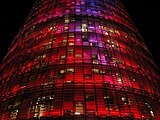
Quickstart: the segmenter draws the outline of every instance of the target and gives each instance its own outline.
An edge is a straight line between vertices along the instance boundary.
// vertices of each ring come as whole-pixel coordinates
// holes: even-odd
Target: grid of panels
[[[143,40],[137,31],[120,2],[115,0],[111,1],[93,0],[78,0],[56,1],[54,2],[50,0],[46,1],[41,0],[35,4],[21,31],[16,37],[9,51],[0,67],[1,71],[0,84],[0,100],[2,104],[0,104],[0,119],[6,120],[23,119],[47,119],[51,118],[55,119],[94,120],[108,119],[115,120],[121,119],[128,120],[132,119],[141,120],[153,119],[157,120],[160,119],[159,92],[158,86],[159,80],[158,69],[152,60],[151,56],[144,44]]]

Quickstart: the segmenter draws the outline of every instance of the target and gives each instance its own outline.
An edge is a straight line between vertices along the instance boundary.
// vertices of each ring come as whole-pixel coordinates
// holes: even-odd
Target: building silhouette
[[[150,53],[146,47],[143,40],[122,4],[119,0],[37,0],[34,5],[31,11],[11,45],[8,52],[0,65],[0,120],[33,120],[39,119],[46,120],[50,119],[57,120],[160,120],[160,88],[159,90],[160,83],[159,70],[153,61]]]

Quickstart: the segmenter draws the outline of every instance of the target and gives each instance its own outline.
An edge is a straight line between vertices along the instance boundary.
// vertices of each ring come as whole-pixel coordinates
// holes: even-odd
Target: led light
[[[80,113],[76,112],[75,111],[75,115],[80,115]]]

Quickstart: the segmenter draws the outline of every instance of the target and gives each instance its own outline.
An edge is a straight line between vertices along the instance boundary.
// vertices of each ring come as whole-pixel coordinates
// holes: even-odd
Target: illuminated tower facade
[[[46,120],[50,119],[57,120],[160,120],[160,93],[159,89],[160,83],[160,79],[158,69],[153,61],[150,53],[147,49],[142,38],[123,6],[119,0],[37,0],[25,22],[12,43],[11,46],[0,67],[0,120],[30,120],[39,119]]]

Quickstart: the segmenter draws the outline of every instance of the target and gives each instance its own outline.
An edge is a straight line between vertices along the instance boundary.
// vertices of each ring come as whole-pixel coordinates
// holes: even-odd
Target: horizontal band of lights
[[[159,70],[153,61],[150,53],[147,49],[142,38],[119,0],[114,0],[37,0],[19,33],[15,38],[11,46],[0,67],[0,119],[5,120],[41,119],[46,120],[52,118],[56,120],[123,120],[148,120],[152,119],[156,120],[160,120],[160,114],[159,97],[160,99],[159,82],[160,79],[158,70]]]

